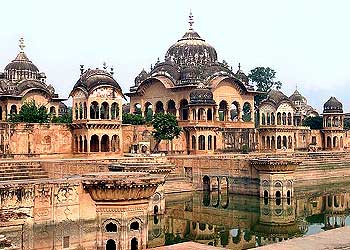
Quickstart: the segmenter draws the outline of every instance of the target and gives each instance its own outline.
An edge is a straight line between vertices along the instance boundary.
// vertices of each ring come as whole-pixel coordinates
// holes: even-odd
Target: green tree
[[[70,124],[72,123],[72,110],[70,107],[67,112],[68,113],[62,114],[63,115],[56,117],[58,116],[53,116],[51,119],[52,124],[53,123],[57,123]]]
[[[322,129],[323,127],[323,118],[321,116],[317,116],[313,117],[310,116],[310,117],[305,118],[303,122],[303,126],[307,126],[311,128],[312,129]]]
[[[30,100],[32,101],[25,102],[22,106],[18,114],[10,114],[9,117],[9,122],[17,123],[21,122],[28,123],[48,123],[50,120],[50,116],[45,106],[41,105],[36,105],[35,100]]]
[[[253,69],[252,69],[248,76],[249,80],[255,85],[257,91],[260,91],[265,93],[257,94],[255,97],[255,106],[258,107],[261,101],[266,98],[267,94],[268,91],[275,88],[277,90],[281,88],[282,84],[280,81],[275,81],[276,75],[276,71],[268,67],[257,67]]]
[[[141,125],[145,124],[145,119],[139,114],[124,113],[122,119],[122,123],[125,124],[137,125]]]
[[[153,117],[152,123],[154,130],[152,133],[153,136],[156,141],[156,144],[153,151],[157,152],[158,150],[159,145],[162,140],[170,140],[172,146],[172,141],[174,138],[178,138],[181,133],[182,129],[178,126],[178,123],[175,116],[172,114],[156,113]]]
[[[343,127],[344,129],[349,130],[350,128],[350,119],[346,118],[344,118],[344,122]]]

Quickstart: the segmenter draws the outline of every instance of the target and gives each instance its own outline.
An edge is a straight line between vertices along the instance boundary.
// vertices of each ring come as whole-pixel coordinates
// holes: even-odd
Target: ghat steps
[[[48,178],[48,175],[46,171],[44,171],[39,162],[0,162],[0,182],[10,181],[21,180],[30,180],[37,179]]]

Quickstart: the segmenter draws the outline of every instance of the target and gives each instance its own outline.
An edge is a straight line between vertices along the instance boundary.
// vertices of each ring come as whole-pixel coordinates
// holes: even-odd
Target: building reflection
[[[307,234],[311,224],[320,231],[345,226],[349,215],[349,193],[345,191],[302,193],[291,198],[267,199],[248,196],[228,194],[224,189],[198,193],[185,193],[166,195],[166,199],[159,187],[147,200],[143,199],[113,202],[101,200],[97,197],[107,197],[105,192],[97,192],[92,197],[88,187],[78,181],[71,181],[68,185],[63,183],[30,185],[22,186],[20,190],[15,188],[0,191],[2,209],[0,226],[0,247],[5,246],[9,249],[143,249],[189,241],[195,241],[203,244],[240,250],[252,248],[258,245],[264,245],[289,239]],[[103,185],[94,183],[102,190]]]

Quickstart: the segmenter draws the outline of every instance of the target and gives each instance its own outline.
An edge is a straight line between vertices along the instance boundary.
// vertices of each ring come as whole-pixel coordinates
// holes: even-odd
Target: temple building
[[[14,60],[12,61],[5,67],[4,72],[0,72],[0,120],[5,121],[8,117],[9,114],[16,113],[20,110],[21,106],[26,102],[30,100],[35,100],[36,104],[44,105],[53,115],[60,115],[67,110],[66,106],[61,102],[67,99],[59,98],[59,97],[52,85],[46,83],[46,77],[45,73],[39,71],[36,65],[31,62],[24,51],[25,46],[23,38],[21,37],[19,47],[20,47],[20,51]]]
[[[103,69],[92,69],[84,70],[84,66],[81,64],[81,75],[70,94],[73,99],[73,121],[72,125],[73,131],[73,153],[121,153],[120,143],[122,134],[121,130],[122,116],[122,100],[125,98],[119,85],[113,77],[113,67],[109,73],[105,64]]]
[[[135,78],[135,84],[126,95],[130,97],[130,108],[132,113],[138,113],[146,117],[156,113],[163,112],[175,114],[179,124],[184,129],[183,138],[183,151],[191,154],[210,153],[217,151],[240,151],[244,147],[254,151],[256,140],[254,118],[254,97],[256,93],[249,83],[247,77],[240,68],[235,74],[225,61],[219,62],[216,50],[199,35],[193,28],[193,17],[190,13],[189,20],[189,30],[174,44],[166,52],[164,61],[158,60],[149,73],[144,70]]]
[[[300,126],[304,123],[303,122],[306,117],[314,117],[319,115],[318,113],[312,106],[308,105],[307,100],[305,97],[300,94],[298,90],[295,90],[293,94],[289,97],[290,101],[294,104],[295,111],[294,114],[294,121],[293,121],[296,126]]]

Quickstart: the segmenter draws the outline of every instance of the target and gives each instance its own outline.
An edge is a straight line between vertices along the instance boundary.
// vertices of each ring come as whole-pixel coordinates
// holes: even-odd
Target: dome
[[[298,90],[295,90],[293,94],[288,98],[294,103],[298,101],[300,101],[304,103],[306,103],[306,98],[299,93]]]
[[[215,49],[203,39],[199,35],[198,33],[194,31],[192,27],[193,23],[193,17],[190,12],[189,21],[190,27],[188,31],[183,35],[183,37],[170,47],[167,52],[165,56],[165,60],[174,62],[181,67],[200,66],[207,65],[217,61],[217,53]]]
[[[243,83],[247,84],[249,83],[249,79],[247,75],[241,70],[241,64],[239,63],[238,69],[235,75],[236,77],[237,78],[243,82]]]
[[[205,87],[204,85],[200,85],[195,89],[191,91],[190,96],[190,100],[189,104],[192,105],[215,105],[215,102],[213,98],[213,94],[210,89]]]
[[[269,100],[273,102],[277,105],[283,101],[287,101],[290,102],[289,98],[284,94],[281,91],[272,89],[268,92],[266,100]]]
[[[39,72],[38,68],[31,62],[23,51],[21,51],[12,62],[11,62],[5,67],[5,71],[16,70],[26,70],[34,72]]]
[[[94,88],[100,85],[108,85],[116,88],[122,93],[121,87],[119,85],[113,77],[111,73],[107,72],[106,70],[96,69],[89,69],[83,73],[78,81],[75,85],[73,89],[73,90],[79,87],[84,89],[88,91],[88,92],[92,90]]]
[[[335,98],[336,97],[332,97],[324,104],[324,108],[323,113],[343,113],[343,107],[342,103]]]
[[[134,82],[135,82],[135,86],[137,86],[148,77],[148,73],[143,69],[135,79]]]

